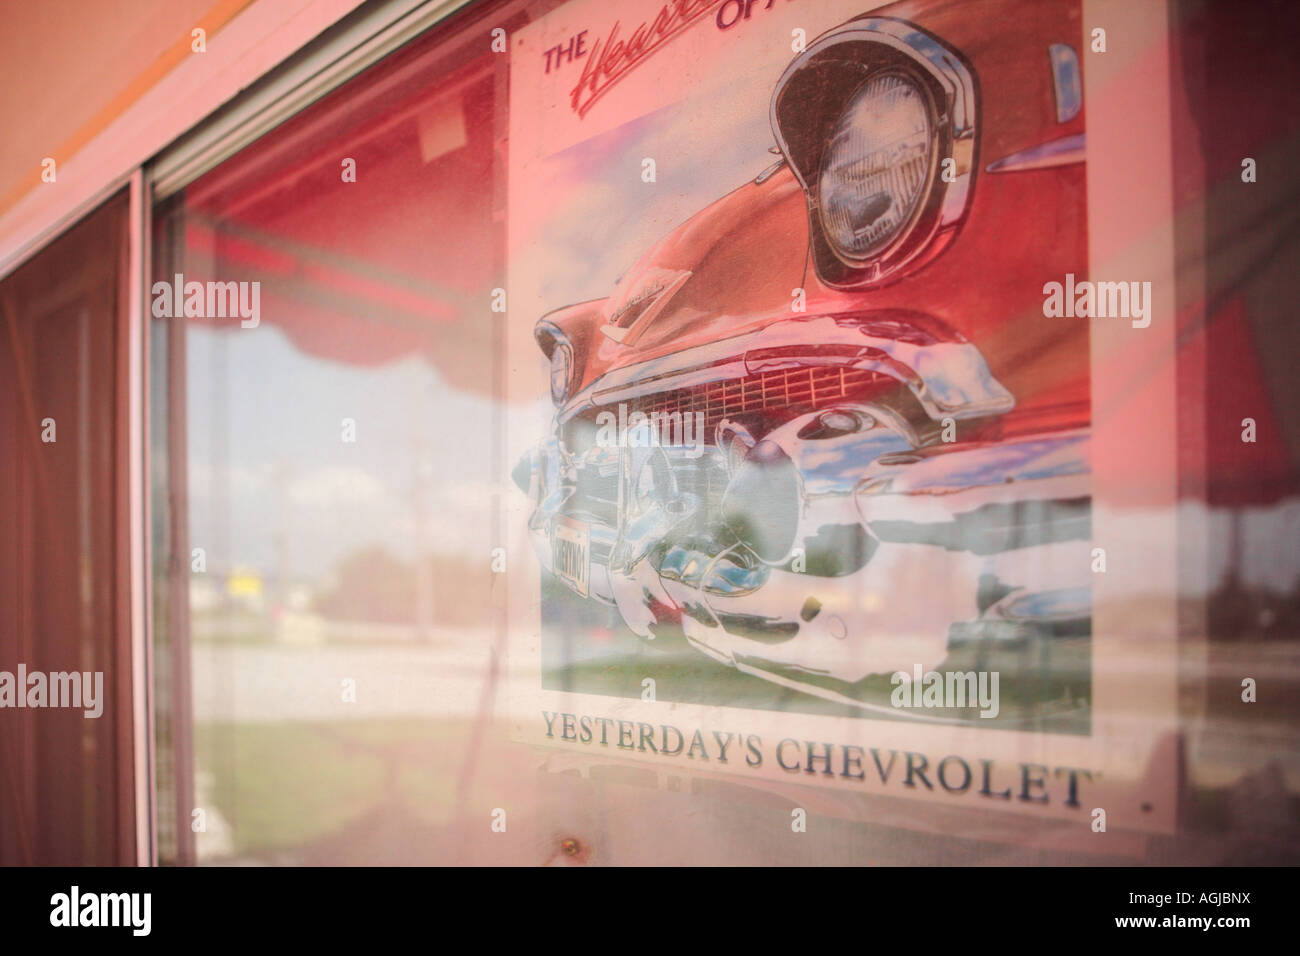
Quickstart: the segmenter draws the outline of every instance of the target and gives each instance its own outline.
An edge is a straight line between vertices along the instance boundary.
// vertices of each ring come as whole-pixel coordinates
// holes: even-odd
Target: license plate
[[[589,596],[589,533],[587,524],[565,516],[557,516],[553,531],[553,566],[555,574],[574,591],[584,597]]]

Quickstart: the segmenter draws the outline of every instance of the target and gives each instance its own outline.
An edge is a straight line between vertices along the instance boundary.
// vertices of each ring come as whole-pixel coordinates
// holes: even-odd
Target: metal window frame
[[[135,860],[138,866],[156,864],[153,695],[152,690],[152,627],[149,543],[150,532],[149,403],[148,283],[150,202],[148,182],[142,169],[136,169],[129,178],[128,223],[128,305],[125,325],[127,410],[128,418],[125,438],[129,561],[126,586],[128,592],[132,701],[132,770],[134,795]]]
[[[149,164],[154,200],[166,198],[391,53],[467,5],[474,0],[391,0],[371,7],[364,7],[346,22],[335,27],[310,48],[288,59],[229,108],[194,127]]]

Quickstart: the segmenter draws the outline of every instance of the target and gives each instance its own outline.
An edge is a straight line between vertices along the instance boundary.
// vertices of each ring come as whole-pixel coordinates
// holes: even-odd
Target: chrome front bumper
[[[871,426],[829,436],[817,430],[825,410],[801,415],[767,435],[761,444],[779,469],[737,479],[747,462],[712,444],[696,459],[675,448],[596,448],[572,458],[553,439],[543,444],[515,475],[536,504],[528,527],[542,567],[553,573],[553,530],[561,514],[586,523],[590,534],[589,597],[616,606],[629,629],[653,638],[656,627],[678,621],[689,643],[722,663],[822,697],[855,704],[852,686],[874,675],[939,666],[955,642],[972,637],[1005,642],[1087,626],[1090,615],[1089,433],[1072,431],[980,444],[937,444],[916,450],[880,408],[845,407]],[[632,480],[650,460],[678,477],[668,492],[636,505]],[[757,529],[783,526],[777,541],[763,540],[761,560],[731,533],[737,512]],[[704,489],[726,484],[731,520],[720,519],[717,499]],[[740,487],[759,489],[743,501]]]

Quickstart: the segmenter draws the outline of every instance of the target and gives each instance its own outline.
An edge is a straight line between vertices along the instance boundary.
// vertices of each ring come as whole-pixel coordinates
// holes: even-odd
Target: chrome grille
[[[777,411],[799,413],[846,400],[863,397],[893,380],[877,372],[842,366],[805,366],[771,371],[643,396],[628,403],[630,411],[638,411],[648,415],[690,415],[703,412],[705,425],[705,440],[711,442],[717,425],[724,419],[738,420],[746,416],[770,414]]]

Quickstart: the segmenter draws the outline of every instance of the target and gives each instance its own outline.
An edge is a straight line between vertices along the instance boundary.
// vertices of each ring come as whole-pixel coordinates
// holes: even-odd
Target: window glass
[[[1190,111],[1122,56],[1090,59],[1081,3],[996,1],[997,15],[949,4],[622,2],[479,3],[362,74],[157,206],[153,242],[154,533],[160,856],[167,862],[378,863],[884,863],[1216,861],[1281,853],[1242,821],[1251,793],[1265,793],[1272,833],[1294,833],[1295,718],[1280,696],[1253,708],[1245,678],[1292,652],[1299,568],[1280,530],[1295,520],[1294,435],[1284,427],[1285,362],[1260,344],[1278,331],[1277,294],[1224,292],[1275,272],[1192,277],[1198,249],[1232,241],[1231,162],[1197,139],[1188,116],[1210,106],[1200,20],[1131,9],[1125,35],[1176,53],[1173,83],[1187,85]],[[1182,146],[1133,140],[1134,116]],[[1270,193],[1256,193],[1260,221],[1279,219]],[[1210,195],[1204,233],[1187,212]],[[1225,64],[1250,48],[1216,47]]]
[[[495,358],[502,316],[491,309],[494,289],[502,285],[504,59],[481,43],[444,31],[397,54],[205,176],[157,211],[154,313],[164,344],[156,356],[155,375],[170,374],[172,415],[155,423],[155,449],[170,441],[174,515],[169,563],[187,598],[169,617],[189,632],[168,634],[157,665],[160,681],[174,681],[178,708],[160,723],[160,762],[175,761],[160,819],[162,854],[181,861],[272,857],[320,862],[360,861],[362,851],[389,862],[432,861],[440,847],[409,839],[410,826],[428,832],[443,828],[492,626],[490,552],[498,526],[492,499],[501,363]]]

